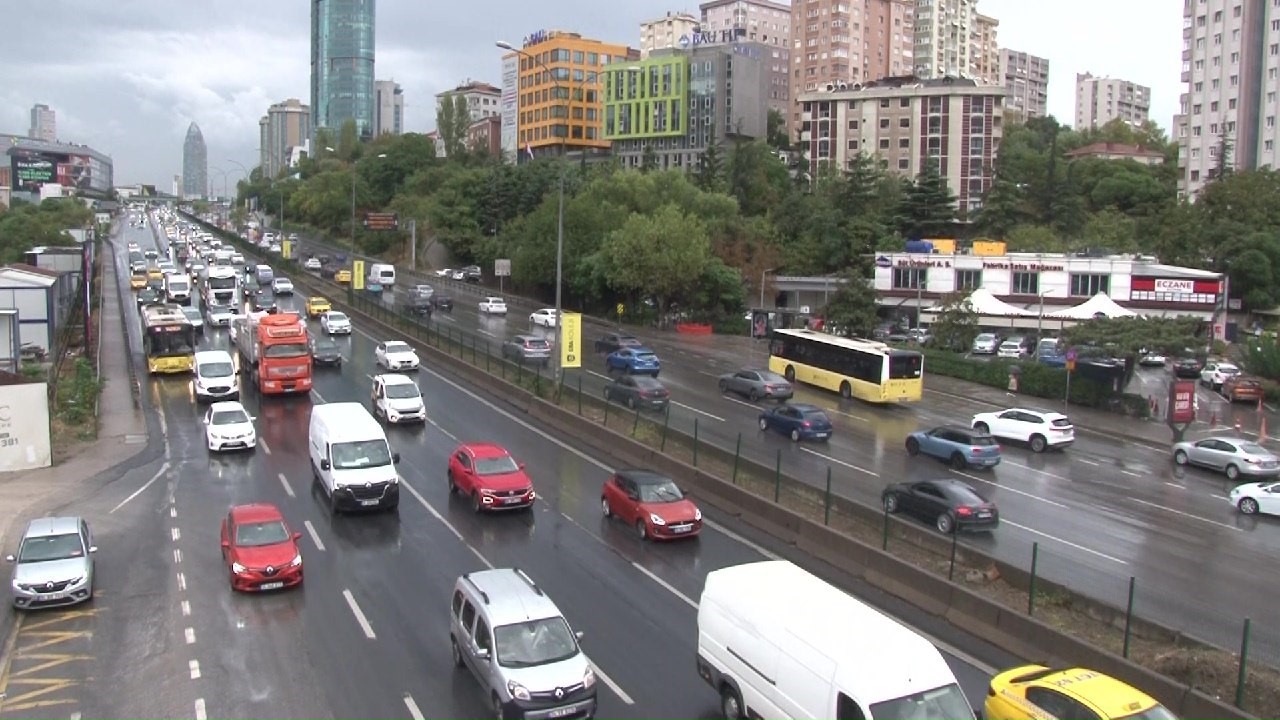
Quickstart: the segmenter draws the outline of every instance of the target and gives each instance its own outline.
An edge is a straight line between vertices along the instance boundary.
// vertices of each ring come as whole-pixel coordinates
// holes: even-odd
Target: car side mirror
[[[302,536],[302,532],[294,532],[292,535],[292,539],[295,541],[301,540]]]
[[[490,657],[490,650],[486,648],[478,648],[476,651],[476,655],[477,659],[487,661]]]
[[[5,556],[5,560],[8,562],[15,562],[16,560],[15,556],[11,554]]]
[[[249,416],[249,420],[252,422],[257,420],[257,416]]]
[[[520,470],[524,470],[526,468],[526,464],[523,462],[518,462],[518,467]]]
[[[202,420],[202,421],[205,426],[209,425],[209,420],[206,418]]]
[[[221,547],[224,549],[228,549],[232,546],[229,540],[222,540],[221,543]]]
[[[91,554],[95,553],[98,551],[98,547],[95,545],[89,547],[88,552]]]
[[[401,459],[400,453],[394,452],[392,455],[392,460],[393,464],[398,464]]]
[[[331,469],[331,462],[327,459],[322,459],[320,462],[321,469],[326,471]]]
[[[582,631],[576,631],[575,634],[576,639],[580,641],[584,638],[585,633]]]

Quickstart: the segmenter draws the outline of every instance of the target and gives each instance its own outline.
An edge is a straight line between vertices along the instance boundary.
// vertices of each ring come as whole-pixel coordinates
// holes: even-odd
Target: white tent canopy
[[[1119,305],[1104,292],[1099,292],[1091,298],[1078,306],[1050,313],[1046,317],[1057,319],[1082,320],[1092,319],[1100,315],[1110,318],[1127,317],[1135,317],[1136,313]]]
[[[976,314],[983,316],[1030,317],[1036,314],[1001,301],[989,291],[981,288],[975,290],[967,299]]]

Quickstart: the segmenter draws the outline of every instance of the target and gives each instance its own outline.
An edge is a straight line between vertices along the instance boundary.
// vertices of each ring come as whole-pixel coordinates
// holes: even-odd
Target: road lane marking
[[[1021,495],[1050,505],[1062,509],[1067,509],[1068,506],[1049,499],[1038,496],[1034,494],[1004,485],[1002,485],[994,481],[981,478],[969,473],[959,471],[955,471],[955,473],[964,477],[981,483],[988,484],[999,489]]]
[[[190,678],[194,680],[196,679],[200,679],[201,673],[199,661],[194,659],[189,661],[189,668]]]
[[[666,581],[648,569],[633,561],[631,564],[637,570],[646,576],[694,609],[695,611],[699,609],[699,604]]]
[[[1165,481],[1164,484],[1173,487],[1180,489],[1186,489],[1185,485],[1169,481]]]
[[[343,589],[342,594],[363,632],[368,639],[376,639],[376,636],[369,622],[361,609],[349,589]]]
[[[148,481],[135,491],[110,510],[108,514],[112,514],[134,499],[145,491],[169,470],[170,464],[167,460]]]
[[[1172,513],[1177,515],[1196,520],[1230,530],[1240,532],[1244,532],[1241,528],[1198,516],[1190,513],[1136,498],[1128,498],[1133,502]]]
[[[1083,458],[1074,458],[1079,462],[1093,466],[1100,466],[1100,463],[1095,461]]]
[[[258,440],[258,443],[268,455],[272,454],[272,451],[265,438]]]
[[[742,536],[722,525],[705,517],[704,514],[704,526],[710,527],[723,534],[727,537],[753,550],[769,560],[779,560],[783,559],[781,556]]]
[[[1032,467],[1024,463],[1018,462],[1006,458],[1002,461],[1016,466],[1057,479],[1070,482],[1070,478],[1069,478],[1050,472]]]
[[[880,477],[879,473],[869,470],[818,452],[811,449],[802,447],[801,450],[826,460],[863,473],[875,477]]]
[[[675,401],[671,401],[671,404],[705,416],[716,421],[725,422],[725,419],[694,407]]]
[[[860,421],[868,423],[872,422],[870,419],[840,410],[827,407],[829,408],[824,408],[824,410]]]
[[[177,581],[180,591],[185,591],[187,587],[185,576],[181,571],[176,574]]]
[[[327,401],[323,398],[317,390],[313,387],[310,393],[314,396],[314,400],[320,404],[326,404]]]
[[[615,681],[602,671],[596,663],[590,662],[591,665],[598,678],[602,681],[627,705],[634,705],[634,701]]]
[[[1001,518],[1001,523],[1015,527],[1035,535],[1048,539],[1113,562],[1123,565],[1129,565],[1127,561],[1100,552],[1086,547],[1017,523]]]
[[[724,400],[749,407],[750,408],[758,411],[762,409],[759,405],[734,397],[732,397],[727,394],[722,394],[721,396]]]
[[[427,418],[427,422],[439,430],[443,434],[455,442],[459,442],[458,438],[452,433],[443,427],[431,418]]]
[[[425,720],[425,716],[419,708],[415,700],[410,694],[407,693],[403,695],[403,700],[411,716],[412,720]]]
[[[319,551],[325,551],[325,547],[318,534],[316,529],[310,520],[304,520],[304,526],[307,530],[310,536],[312,541],[316,546]]]
[[[176,527],[171,527],[171,539],[175,542],[179,541],[181,536],[180,529]]]
[[[196,638],[194,628],[190,627],[184,628],[184,636],[186,644],[191,645],[196,643]]]
[[[181,612],[184,617],[189,617],[191,614],[191,608],[190,604],[188,600],[182,600],[180,604]]]
[[[175,564],[181,563],[182,559],[182,553],[180,549],[174,547],[173,551],[173,555]]]
[[[170,517],[171,518],[176,518],[177,516],[177,512],[176,507],[171,506],[169,511]]]
[[[296,497],[295,493],[290,484],[286,476],[282,473],[278,473],[278,478],[283,486],[286,493],[290,498]]]
[[[497,336],[486,330],[482,329],[477,329],[478,332],[491,338],[497,339]]]
[[[197,698],[194,702],[194,710],[195,720],[207,720],[207,713],[205,700],[202,698]]]
[[[1134,477],[1143,477],[1143,475],[1126,469],[1121,469],[1121,473]]]

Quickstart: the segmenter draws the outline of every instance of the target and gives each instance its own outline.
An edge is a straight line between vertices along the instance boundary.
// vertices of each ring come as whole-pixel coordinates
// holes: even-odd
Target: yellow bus
[[[785,376],[789,381],[805,383],[840,393],[845,399],[853,397],[873,403],[900,403],[921,401],[923,388],[923,355],[918,352],[896,349],[880,342],[839,337],[807,329],[780,329],[773,331],[770,342],[769,369]]]
[[[192,372],[194,368],[194,357],[196,349],[194,329],[181,307],[175,304],[154,303],[143,306],[141,310],[143,331],[143,347],[149,374],[170,374]]]

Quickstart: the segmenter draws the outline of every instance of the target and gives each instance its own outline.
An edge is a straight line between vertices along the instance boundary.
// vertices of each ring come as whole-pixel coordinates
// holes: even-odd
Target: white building
[[[641,58],[646,58],[652,50],[681,48],[681,38],[687,41],[700,27],[700,18],[687,12],[667,12],[663,18],[642,22],[640,26],[640,46]]]
[[[403,133],[404,97],[403,91],[399,84],[392,80],[379,80],[374,83],[375,100],[374,107],[374,135],[378,136],[388,134],[399,135]]]
[[[1117,118],[1139,127],[1149,119],[1151,92],[1149,87],[1121,79],[1108,77],[1096,77],[1088,73],[1076,75],[1075,99],[1076,105],[1074,130],[1098,129]]]
[[[464,98],[472,122],[493,116],[502,116],[502,89],[481,81],[469,80],[451,90],[444,91],[436,95],[436,105],[437,111],[445,97],[461,96]]]
[[[976,0],[916,0],[914,16],[914,74],[922,79],[948,76],[959,77],[968,75],[971,68],[971,39],[976,20]]]
[[[1047,94],[1049,78],[1049,60],[1024,52],[1003,48],[1000,51],[1000,81],[1005,87],[1007,95],[1006,110],[1011,122],[1047,116]]]
[[[997,40],[999,20],[981,14],[975,13],[972,31],[970,37],[970,65],[968,76],[986,84],[1000,84],[1002,80],[1000,73],[1000,49]]]

